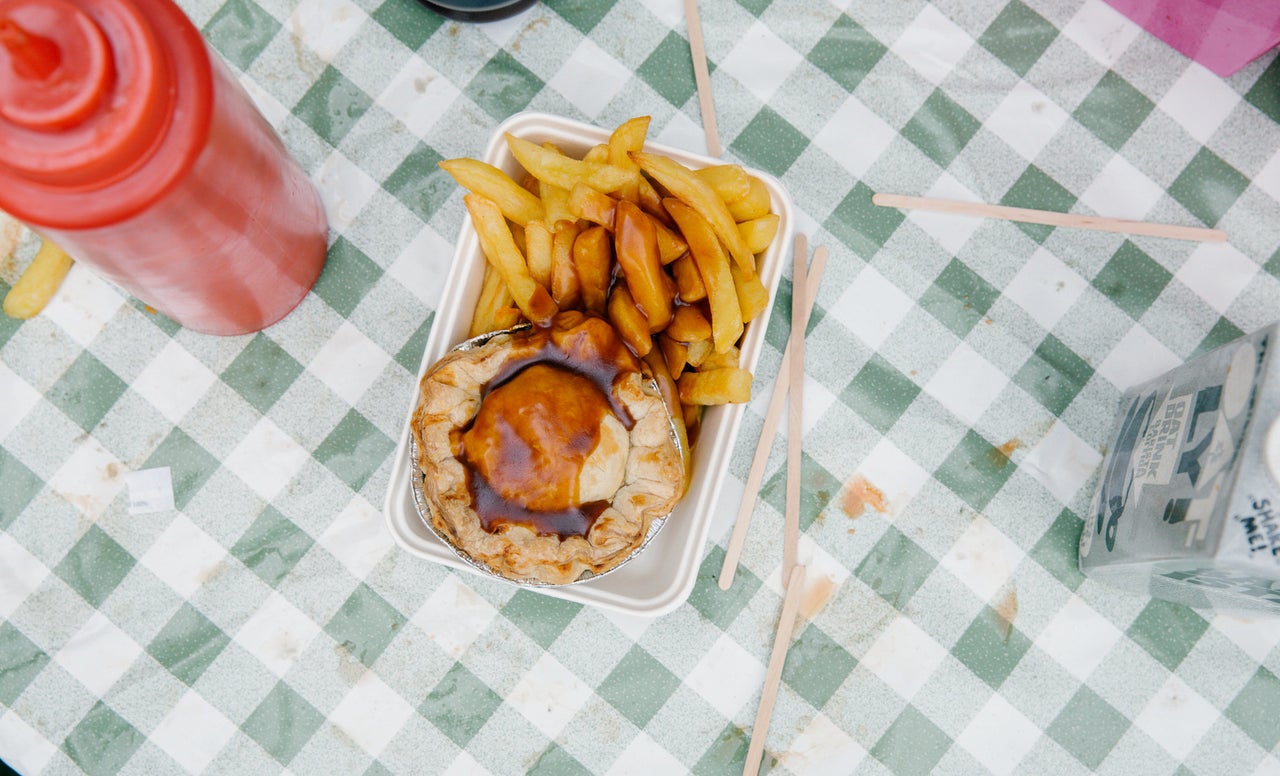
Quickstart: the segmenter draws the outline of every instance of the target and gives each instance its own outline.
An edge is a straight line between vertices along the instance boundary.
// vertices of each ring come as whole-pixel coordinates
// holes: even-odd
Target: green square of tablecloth
[[[988,442],[973,430],[969,430],[935,473],[936,478],[977,511],[982,511],[1012,474],[1015,469],[1008,455]]]
[[[1031,646],[1030,640],[1006,618],[987,605],[972,621],[970,625],[952,648],[951,653],[977,676],[994,689],[998,689],[1008,677]]]
[[[147,737],[100,700],[80,721],[63,742],[62,748],[73,761],[90,776],[115,776],[144,742]]]
[[[444,675],[417,710],[458,746],[464,749],[502,703],[502,699],[461,663],[456,664]]]
[[[890,771],[899,776],[912,776],[929,774],[952,743],[951,739],[936,725],[909,703],[871,749],[871,754],[889,767]]]
[[[1014,376],[1014,382],[1056,416],[1061,415],[1089,381],[1094,372],[1092,367],[1054,335],[1048,333]]]
[[[597,689],[597,693],[639,728],[644,728],[681,684],[680,680],[637,643],[623,658]]]
[[[1251,104],[1274,121],[1280,124],[1280,58],[1275,58],[1259,78],[1254,82],[1245,95],[1245,100]]]
[[[879,207],[872,203],[873,190],[859,180],[823,224],[825,228],[859,255],[869,259],[886,243],[897,228],[906,217],[899,209]]]
[[[370,16],[409,48],[415,50],[422,46],[430,36],[444,24],[446,20],[443,16],[429,11],[413,0],[385,0]]]
[[[227,0],[203,27],[202,33],[224,59],[246,72],[257,57],[271,41],[280,29],[280,23],[259,5],[251,0]]]
[[[369,110],[373,103],[369,96],[333,66],[327,66],[315,80],[293,109],[293,113],[324,140],[334,147],[338,146],[357,121]]]
[[[808,53],[807,58],[815,66],[834,80],[848,92],[852,92],[872,70],[888,50],[886,46],[846,14],[840,14],[830,28]]]
[[[266,334],[260,332],[255,335],[221,375],[222,381],[231,387],[260,412],[266,414],[270,408],[288,389],[303,370],[302,366],[285,350]]]
[[[356,410],[351,409],[314,451],[314,457],[328,468],[353,490],[359,491],[374,473],[385,461],[395,446],[389,438]]]
[[[1073,591],[1078,589],[1084,578],[1079,569],[1078,556],[1078,549],[1084,521],[1069,509],[1063,509],[1053,523],[1037,542],[1030,553],[1031,557],[1060,582]]]
[[[1220,317],[1191,354],[1191,358],[1216,349],[1244,336],[1245,332],[1226,317]]]
[[[324,716],[312,705],[284,682],[280,680],[241,726],[241,729],[283,765],[287,766],[324,722]]]
[[[485,64],[466,87],[463,92],[491,117],[499,121],[524,110],[544,86],[542,80],[504,49],[499,49]]]
[[[855,411],[865,420],[883,434],[887,434],[900,417],[909,408],[921,391],[919,386],[878,354],[872,356],[853,378],[840,396],[841,402]]]
[[[175,503],[179,509],[184,509],[219,467],[220,463],[196,441],[179,427],[175,427],[148,458],[142,468],[170,467]]]
[[[1280,741],[1280,726],[1276,722],[1276,711],[1280,706],[1280,678],[1262,665],[1255,673],[1225,711],[1225,715],[1263,748],[1272,752]]]
[[[696,83],[693,71],[689,64],[690,50],[687,40],[674,31],[670,31],[637,69],[636,74],[660,95],[673,105],[684,105],[696,91]],[[708,61],[708,70],[714,73],[714,62]]]
[[[54,570],[57,575],[94,607],[98,607],[116,588],[138,561],[95,523],[81,537]]]
[[[5,448],[0,445],[0,530],[6,530],[31,501],[44,487],[44,481]]]
[[[416,375],[422,362],[431,327],[434,320],[435,310],[427,314],[423,320],[395,354],[395,361],[412,375]]]
[[[704,617],[722,629],[727,629],[750,602],[761,586],[760,580],[746,568],[740,564],[735,573],[733,585],[726,591],[719,589],[718,580],[726,552],[718,545],[712,545],[700,568],[694,587],[687,602]]]
[[[147,646],[147,653],[187,685],[193,684],[214,661],[230,641],[228,635],[189,603],[184,603],[169,621]]]
[[[979,43],[1020,76],[1025,76],[1059,35],[1057,28],[1037,12],[1018,0],[1007,4],[978,39]]]
[[[1168,188],[1169,194],[1206,225],[1215,226],[1249,185],[1249,179],[1238,171],[1207,147],[1202,147]]]
[[[760,109],[730,144],[730,148],[748,164],[759,168],[776,176],[782,176],[809,145],[807,138],[780,114],[766,105]]]
[[[895,526],[889,526],[881,537],[861,561],[854,572],[859,579],[898,610],[902,610],[938,564],[936,560]]]
[[[1048,727],[1046,732],[1065,749],[1091,769],[1097,768],[1130,726],[1130,721],[1087,686],[1081,686],[1075,694]]]
[[[945,168],[962,152],[965,146],[981,127],[981,123],[962,107],[946,95],[942,89],[936,89],[925,101],[901,131],[902,136],[908,139],[940,167]]]
[[[788,648],[782,679],[785,684],[811,704],[816,709],[821,709],[838,690],[856,666],[857,661],[844,646],[835,641],[816,624],[810,623],[794,639]]]
[[[1150,99],[1113,71],[1107,71],[1072,114],[1075,120],[1088,129],[1111,148],[1119,150],[1144,122],[1155,106]]]
[[[1076,202],[1076,197],[1059,183],[1035,165],[1030,164],[1001,200],[1000,204],[1007,206],[1063,212],[1069,212]],[[1020,223],[1016,226],[1038,242],[1043,243],[1055,227],[1038,224]]]
[[[1196,644],[1209,626],[1208,622],[1193,609],[1157,599],[1152,599],[1128,628],[1127,635],[1169,670],[1174,671]]]
[[[405,623],[407,619],[381,596],[366,584],[360,583],[325,627],[325,631],[350,654],[367,666],[371,666]]]
[[[29,639],[10,621],[0,622],[0,704],[12,706],[21,693],[49,662],[50,658],[34,643]]]
[[[356,307],[384,274],[380,267],[350,241],[340,235],[329,249],[324,269],[313,288],[314,293],[325,301],[345,318],[349,318]]]
[[[127,388],[127,384],[86,349],[46,393],[46,398],[86,431],[91,431],[107,413]]]
[[[544,4],[553,10],[584,35],[588,35],[600,22],[607,14],[612,7],[612,3],[603,3],[596,0],[544,0]]]
[[[315,543],[311,536],[281,514],[275,507],[269,506],[254,521],[231,549],[231,554],[242,562],[270,586],[274,587],[296,564]]]
[[[458,190],[457,184],[449,174],[437,166],[444,158],[433,148],[420,142],[403,160],[384,182],[383,187],[426,223],[449,196]]]
[[[1146,312],[1172,278],[1172,274],[1133,243],[1127,240],[1116,251],[1108,262],[1091,281],[1094,287],[1136,320]]]
[[[544,649],[549,649],[558,637],[583,608],[581,604],[523,590],[517,591],[501,609],[502,614]]]
[[[560,746],[554,742],[543,751],[529,768],[525,776],[591,776],[591,772],[569,754]]]
[[[959,337],[963,338],[984,316],[1000,295],[1000,291],[994,287],[960,260],[952,259],[920,299],[919,304]]]

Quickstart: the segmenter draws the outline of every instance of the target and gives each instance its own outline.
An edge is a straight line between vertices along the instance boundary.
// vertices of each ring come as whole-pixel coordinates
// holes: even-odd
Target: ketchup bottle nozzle
[[[63,54],[55,42],[47,38],[29,33],[6,16],[0,16],[0,45],[4,46],[11,58],[13,70],[19,77],[43,81],[53,74],[61,64]]]

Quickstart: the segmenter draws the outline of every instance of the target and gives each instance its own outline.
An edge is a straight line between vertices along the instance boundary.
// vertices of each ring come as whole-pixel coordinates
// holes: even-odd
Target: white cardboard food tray
[[[737,505],[718,503],[745,405],[708,408],[695,446],[692,484],[664,527],[642,553],[623,567],[601,579],[568,586],[526,588],[552,596],[639,616],[659,616],[680,607],[694,587],[715,510],[733,511]],[[468,216],[460,231],[454,258],[417,377],[466,336],[480,288],[485,260]],[[459,570],[477,573],[463,562],[424,525],[415,509],[411,491],[411,463],[408,459],[409,417],[417,406],[418,394],[415,388],[395,454],[384,510],[392,537],[408,552]],[[549,140],[575,158],[608,138],[609,131],[556,116],[528,111],[511,117],[496,129],[482,159],[511,174],[520,169],[504,142],[505,132],[540,144]],[[772,199],[772,210],[781,217],[777,234],[768,251],[760,257],[759,275],[770,293],[770,307],[747,326],[741,345],[741,364],[753,371],[760,355],[782,267],[793,236],[793,203],[778,181],[762,171],[747,170],[765,182]],[[692,168],[721,164],[721,160],[655,144],[646,144],[646,149],[666,155]],[[753,389],[763,390],[768,381],[757,378]]]

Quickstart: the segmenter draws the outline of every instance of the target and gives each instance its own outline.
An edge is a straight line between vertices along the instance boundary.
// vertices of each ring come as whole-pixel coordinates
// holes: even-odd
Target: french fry
[[[739,223],[738,228],[749,249],[755,254],[759,254],[765,251],[772,242],[779,226],[780,218],[777,214],[769,213],[763,216]]]
[[[648,319],[636,304],[625,284],[616,284],[610,295],[608,303],[608,317],[621,337],[634,352],[642,358],[650,352],[653,344]]]
[[[520,321],[522,316],[520,310],[515,307],[508,306],[504,306],[495,311],[494,318],[494,330],[502,330],[511,328],[517,325]]]
[[[561,187],[539,180],[539,187],[540,197],[546,214],[545,223],[552,228],[560,221],[571,221],[575,218],[568,208],[569,191]]]
[[[662,332],[657,339],[658,345],[665,359],[669,373],[677,379],[684,370],[687,363],[688,345],[678,341],[669,336],[667,332]]]
[[[714,347],[717,352],[724,353],[737,342],[744,329],[741,309],[729,261],[708,222],[692,208],[677,200],[669,198],[663,204],[679,225],[706,289],[710,308]]]
[[[520,183],[521,187],[534,196],[539,196],[539,181],[533,176],[527,173],[523,177]]]
[[[497,311],[501,308],[507,308],[514,302],[494,264],[486,262],[481,289],[473,315],[468,336],[473,337],[501,328],[495,321]]]
[[[726,204],[734,221],[739,222],[748,221],[765,215],[770,212],[770,197],[767,189],[761,180],[752,176],[750,180],[750,190],[747,196]]]
[[[696,170],[695,174],[710,186],[726,203],[741,199],[750,193],[750,180],[748,174],[740,165],[731,164],[713,166]]]
[[[736,403],[745,403],[750,401],[752,377],[749,371],[734,367],[729,367],[696,372],[686,372],[677,380],[681,401],[688,405],[716,405]]]
[[[589,149],[582,159],[583,162],[590,164],[608,164],[609,160],[610,150],[608,144],[599,144]]]
[[[645,177],[641,177],[637,186],[637,195],[635,201],[649,215],[670,228],[675,224],[661,204],[662,196]]]
[[[38,314],[49,302],[60,286],[74,262],[69,255],[53,242],[45,238],[31,262],[6,295],[3,302],[3,312],[10,317],[17,319],[29,319]]]
[[[709,355],[715,351],[711,339],[705,339],[687,343],[686,358],[686,364],[696,369],[701,366]]]
[[[523,167],[540,180],[569,190],[579,181],[605,193],[616,191],[639,177],[637,172],[603,164],[593,164],[571,158],[553,150],[545,148],[507,133],[506,139],[509,149]]]
[[[651,119],[649,116],[638,116],[625,121],[612,132],[608,142],[609,152],[608,163],[621,168],[635,170],[639,167],[630,158],[628,154],[633,151],[642,151]]]
[[[536,324],[544,324],[559,311],[557,306],[545,289],[532,278],[524,258],[519,251],[499,207],[491,200],[478,194],[469,194],[464,197],[464,202],[475,226],[482,250],[488,259],[497,269],[520,310],[528,320]]]
[[[769,304],[768,291],[755,273],[745,273],[735,264],[730,264],[730,270],[738,300],[740,310],[744,323],[754,320]]]
[[[539,198],[518,184],[498,168],[477,160],[466,158],[458,158],[439,162],[439,167],[445,170],[462,186],[472,192],[486,197],[496,203],[504,216],[523,227],[529,220],[545,218],[545,210]]]
[[[699,367],[699,371],[705,371],[722,368],[739,367],[740,363],[740,350],[735,346],[724,354],[714,353],[709,354]]]
[[[529,271],[534,280],[545,289],[550,289],[552,276],[552,234],[543,221],[539,220],[532,220],[525,225],[526,254]]]
[[[674,339],[685,343],[708,338],[712,337],[712,326],[697,306],[687,305],[681,305],[676,308],[673,318],[665,333]]]
[[[649,330],[655,333],[665,328],[673,317],[672,294],[668,292],[664,282],[665,275],[660,260],[654,222],[635,205],[624,200],[617,203],[614,234],[615,257],[624,275],[628,289],[649,322]]]
[[[650,218],[654,223],[657,234],[659,251],[661,262],[665,265],[669,264],[687,253],[688,245],[681,237],[659,220],[650,216]]]
[[[575,217],[589,221],[613,230],[617,200],[590,187],[583,183],[577,183],[570,192],[568,200],[568,209]]]
[[[580,283],[573,255],[573,247],[581,233],[576,224],[570,226],[570,222],[561,222],[553,239],[553,250],[552,254],[553,272],[551,291],[553,298],[561,308],[572,309],[579,306],[581,300]]]
[[[690,170],[674,160],[658,155],[633,151],[632,157],[642,169],[666,188],[674,198],[696,211],[705,219],[714,233],[724,244],[735,261],[743,267],[754,271],[754,256],[747,247],[727,206],[715,191]],[[664,200],[664,206],[676,221],[688,243],[689,236],[684,226],[671,210],[669,198]]]
[[[692,256],[687,253],[670,265],[674,279],[676,283],[680,300],[686,303],[692,303],[707,298],[707,292]]]
[[[573,242],[573,260],[580,286],[582,303],[586,310],[603,315],[606,309],[613,262],[613,256],[610,233],[602,226],[596,226],[583,231]]]

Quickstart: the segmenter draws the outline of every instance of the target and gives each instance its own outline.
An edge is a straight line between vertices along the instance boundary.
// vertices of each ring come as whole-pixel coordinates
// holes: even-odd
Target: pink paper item
[[[1229,76],[1280,43],[1280,0],[1105,0],[1114,8],[1180,52],[1203,65],[1220,76]]]

